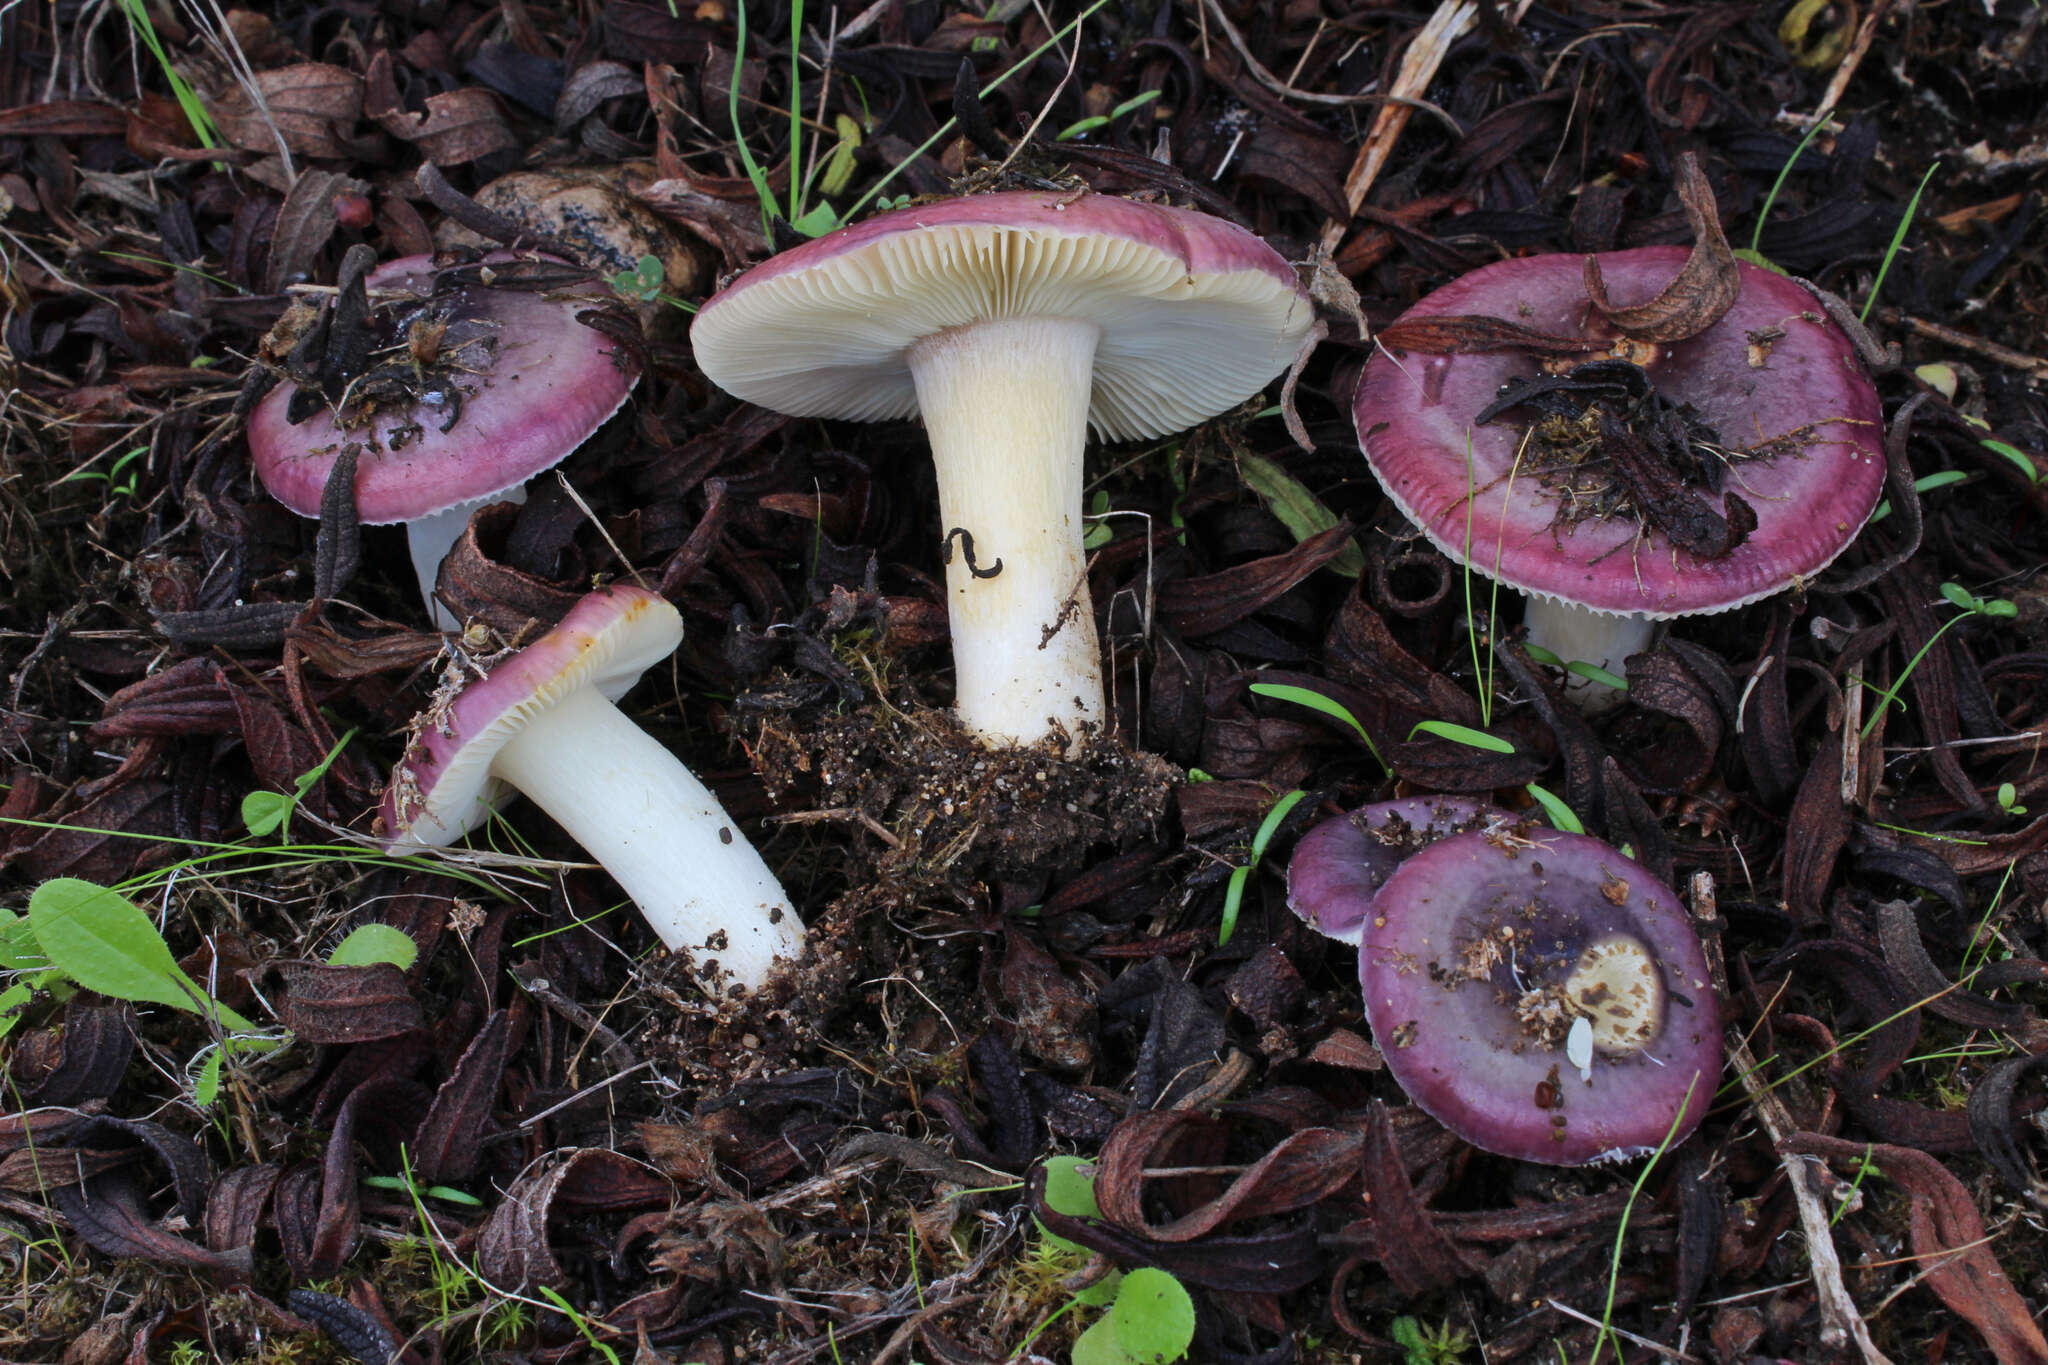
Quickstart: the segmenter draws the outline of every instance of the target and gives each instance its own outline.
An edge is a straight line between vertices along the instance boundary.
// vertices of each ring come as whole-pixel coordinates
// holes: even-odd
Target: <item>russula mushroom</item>
[[[576,319],[605,296],[586,282],[565,290],[490,284],[493,275],[568,271],[563,265],[499,251],[472,266],[437,270],[433,256],[407,257],[378,266],[363,277],[368,307],[359,331],[332,315],[320,325],[354,331],[353,363],[325,359],[325,386],[280,383],[250,414],[247,439],[257,475],[271,495],[300,516],[319,517],[328,477],[346,445],[357,447],[356,513],[365,524],[405,523],[422,598],[442,630],[460,625],[434,600],[438,568],[478,505],[524,499],[523,483],[566,458],[622,406],[639,375],[634,361],[603,334]],[[329,335],[329,352],[343,343]]]
[[[1380,335],[1384,347],[1367,362],[1353,404],[1360,446],[1394,504],[1446,555],[1525,594],[1529,643],[1619,674],[1624,657],[1647,647],[1658,620],[1728,610],[1777,593],[1814,574],[1848,547],[1876,505],[1885,478],[1880,401],[1848,337],[1801,284],[1729,256],[1697,168],[1685,162],[1680,179],[1702,246],[1640,248],[1591,256],[1549,255],[1494,262],[1428,295]],[[1573,682],[1580,705],[1595,711],[1617,700],[1610,689]]]
[[[1471,799],[1443,796],[1402,798],[1368,805],[1319,823],[1298,841],[1287,868],[1288,903],[1296,916],[1323,935],[1356,946],[1378,890],[1406,857],[1449,835],[1482,829],[1515,830],[1518,816]]]
[[[1466,1141],[1500,1155],[1564,1166],[1640,1154],[1690,1134],[1711,1105],[1723,1059],[1718,1001],[1689,915],[1670,890],[1618,850],[1593,838],[1533,827],[1512,835],[1483,831],[1451,835],[1408,857],[1380,887],[1363,935],[1358,968],[1368,1017],[1392,1075],[1413,1101]]]
[[[393,853],[407,854],[452,843],[479,825],[515,790],[531,799],[567,830],[626,891],[666,946],[690,953],[699,972],[715,983],[758,989],[777,959],[793,959],[802,951],[803,927],[774,875],[701,781],[614,705],[648,668],[668,657],[683,639],[680,616],[666,600],[640,588],[614,586],[585,596],[552,631],[436,702],[415,721],[412,740],[384,795],[378,823]]]
[[[1286,262],[1253,234],[1197,212],[1098,195],[1004,192],[903,209],[840,230],[771,259],[734,282],[704,306],[691,328],[696,360],[709,379],[742,399],[792,415],[868,420],[922,416],[938,472],[959,721],[990,744],[1031,744],[1063,729],[1072,741],[1104,718],[1102,672],[1083,549],[1083,452],[1088,427],[1108,441],[1156,437],[1179,431],[1244,401],[1294,361],[1313,320],[1313,307]]]

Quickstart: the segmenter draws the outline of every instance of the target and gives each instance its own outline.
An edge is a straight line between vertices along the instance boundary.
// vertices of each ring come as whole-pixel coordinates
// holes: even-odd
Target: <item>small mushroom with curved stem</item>
[[[795,959],[802,951],[803,927],[775,876],[711,793],[678,759],[614,705],[645,670],[671,655],[682,639],[681,617],[665,599],[643,589],[615,586],[587,595],[553,630],[475,679],[441,696],[415,721],[412,743],[392,775],[378,822],[394,854],[450,844],[481,824],[515,791],[529,797],[567,830],[626,891],[667,947],[691,954],[696,970],[715,991],[760,989],[777,962]]]
[[[1083,455],[1088,428],[1110,440],[1170,435],[1245,401],[1297,359],[1315,310],[1287,263],[1261,240],[1230,222],[1192,211],[1092,194],[1005,192],[916,206],[867,220],[777,256],[733,282],[703,307],[690,333],[698,364],[713,382],[742,399],[793,415],[868,420],[922,416],[937,469],[959,721],[989,744],[1033,744],[1062,729],[1073,743],[1105,716],[1102,668],[1083,548]]]
[[[1374,803],[1319,823],[1298,841],[1287,868],[1288,905],[1299,918],[1324,936],[1357,946],[1378,890],[1408,856],[1450,835],[1483,829],[1514,830],[1521,819],[1512,813],[1468,798],[1424,795]]]
[[[1488,1151],[1539,1163],[1569,1165],[1645,1154],[1696,1129],[1712,1102],[1723,1060],[1719,1004],[1690,915],[1670,890],[1620,851],[1587,836],[1533,828],[1525,833],[1471,832],[1446,838],[1407,858],[1378,890],[1363,936],[1358,967],[1368,1017],[1391,1072],[1413,1101],[1465,1140]]]
[[[440,565],[478,507],[493,501],[524,501],[524,483],[566,458],[622,407],[638,378],[637,364],[605,335],[576,319],[605,296],[578,273],[566,288],[509,285],[520,273],[570,271],[558,262],[498,251],[472,266],[438,269],[433,256],[414,256],[388,262],[362,276],[368,311],[347,323],[355,361],[327,366],[327,385],[281,383],[249,414],[248,443],[257,475],[271,495],[300,516],[318,517],[329,474],[346,445],[357,446],[356,510],[367,524],[405,523],[422,599],[441,630],[460,626],[433,596]]]
[[[1353,403],[1360,448],[1394,504],[1449,558],[1524,594],[1529,643],[1616,674],[1668,618],[1729,610],[1785,590],[1818,572],[1850,545],[1876,506],[1885,478],[1881,403],[1852,340],[1800,283],[1729,255],[1696,163],[1681,161],[1681,191],[1702,242],[1699,247],[1654,246],[1590,256],[1546,255],[1495,262],[1434,291],[1381,333],[1382,346],[1366,365]],[[1622,699],[1612,688],[1575,677],[1567,685],[1583,710],[1599,712]]]

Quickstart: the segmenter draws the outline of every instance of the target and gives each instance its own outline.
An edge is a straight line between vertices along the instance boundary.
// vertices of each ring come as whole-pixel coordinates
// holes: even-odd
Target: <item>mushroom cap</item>
[[[1089,320],[1100,326],[1089,422],[1105,440],[1153,437],[1183,430],[1248,398],[1293,362],[1314,319],[1314,308],[1288,264],[1258,237],[1231,223],[1199,212],[1105,196],[1016,191],[969,197],[893,211],[828,234],[757,265],[704,305],[691,328],[697,363],[713,382],[744,400],[790,415],[869,420],[911,417],[919,408],[907,352],[923,337],[993,319],[1053,317]]]
[[[419,404],[378,412],[362,427],[344,430],[325,407],[294,427],[285,417],[297,385],[281,383],[250,414],[247,439],[257,474],[273,497],[301,516],[318,517],[328,475],[346,442],[360,443],[355,489],[360,521],[376,524],[410,521],[509,490],[553,466],[575,450],[623,405],[638,376],[631,360],[600,332],[575,321],[592,296],[469,285],[453,304],[447,346],[468,338],[495,338],[495,349],[485,373],[463,375],[460,418],[444,433],[447,409]],[[431,296],[436,272],[433,256],[421,255],[385,262],[365,277],[369,290]],[[522,258],[512,252],[497,252],[482,258],[485,264]]]
[[[1299,918],[1325,936],[1356,945],[1378,890],[1405,858],[1444,837],[1483,828],[1514,828],[1519,818],[1509,812],[1472,799],[1428,795],[1374,803],[1320,823],[1298,841],[1287,868],[1288,905]]]
[[[1646,368],[1660,393],[1691,406],[1731,446],[1750,446],[1811,427],[1811,441],[1796,453],[1745,462],[1729,471],[1727,488],[1750,502],[1759,523],[1749,537],[1723,558],[1699,558],[1626,517],[1558,522],[1558,499],[1537,476],[1515,468],[1523,424],[1499,419],[1475,428],[1471,420],[1509,380],[1537,375],[1538,359],[1516,352],[1371,357],[1353,401],[1360,446],[1392,501],[1446,555],[1526,593],[1609,612],[1664,617],[1726,610],[1766,597],[1823,568],[1849,545],[1877,503],[1885,477],[1881,404],[1850,340],[1799,283],[1741,262],[1742,293],[1727,315],[1695,337],[1668,345]],[[1496,262],[1422,298],[1404,317],[1475,314],[1500,318],[1534,330],[1571,336],[1612,335],[1594,330],[1580,254],[1558,254]],[[1684,265],[1687,249],[1660,245],[1598,256],[1613,303],[1626,307],[1656,296]],[[1752,365],[1752,336],[1764,354]]]
[[[671,655],[684,637],[680,613],[661,596],[640,588],[615,584],[585,596],[556,627],[450,697],[440,697],[415,720],[413,738],[395,771],[380,806],[379,827],[394,846],[447,845],[484,822],[509,795],[509,788],[489,774],[498,750],[537,717],[580,688],[593,687],[611,701],[623,696],[648,668]]]
[[[1407,858],[1381,888],[1361,947],[1359,971],[1367,1013],[1390,1070],[1412,1100],[1469,1143],[1505,1156],[1564,1166],[1639,1154],[1690,1134],[1712,1103],[1723,1058],[1718,1001],[1688,913],[1667,887],[1611,846],[1586,836],[1536,829],[1524,837],[1502,838],[1483,832],[1452,835]],[[1568,1055],[1564,985],[1577,964],[1616,960],[1655,968],[1645,996],[1656,1035],[1637,1051],[1594,1048],[1587,1080]],[[1620,1005],[1581,996],[1577,1008],[1595,1010],[1596,1034]]]

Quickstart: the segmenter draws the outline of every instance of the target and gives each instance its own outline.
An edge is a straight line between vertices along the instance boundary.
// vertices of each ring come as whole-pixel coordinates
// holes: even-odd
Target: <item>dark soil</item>
[[[2048,1049],[2048,332],[2048,8],[2008,3],[1520,7],[1479,0],[1410,95],[1386,97],[1430,46],[1427,3],[1103,4],[1033,58],[1079,8],[896,1],[803,9],[728,1],[287,6],[225,13],[64,1],[0,7],[0,896],[10,917],[56,877],[117,887],[155,923],[186,974],[270,1041],[219,1051],[218,1023],[105,977],[81,984],[44,970],[24,924],[0,924],[0,1266],[0,1358],[74,1361],[1061,1361],[1098,1310],[1071,1301],[1110,1266],[1166,1268],[1194,1295],[1198,1362],[1443,1361],[2044,1361],[2040,1058]],[[1180,438],[1091,451],[1091,589],[1109,662],[1112,728],[1081,749],[982,750],[952,724],[937,494],[916,426],[795,420],[735,403],[693,365],[686,313],[725,277],[803,239],[763,213],[734,122],[781,204],[870,213],[877,198],[1023,183],[1149,197],[1238,219],[1300,266],[1330,328],[1283,414],[1279,390]],[[1506,256],[1692,241],[1676,189],[1681,153],[1698,154],[1730,241],[1868,311],[1896,472],[1890,514],[1804,590],[1682,624],[1628,666],[1629,702],[1588,721],[1519,645],[1512,608],[1417,537],[1364,466],[1349,409],[1372,334],[1437,285]],[[1531,781],[1688,898],[1720,966],[1731,1058],[1706,1124],[1652,1162],[1554,1170],[1476,1151],[1406,1101],[1370,1039],[1352,950],[1311,933],[1286,908],[1285,857],[1314,822],[1392,794],[1466,793],[1532,812]],[[397,528],[291,514],[253,479],[242,422],[342,275],[344,264],[536,239],[625,292],[588,319],[643,363],[634,398],[523,504],[480,511],[441,580],[468,632],[432,634]],[[755,998],[711,1000],[556,825],[522,804],[447,858],[390,860],[369,837],[379,792],[444,664],[533,638],[599,581],[641,581],[683,611],[687,640],[623,705],[719,793],[812,929],[807,959]],[[1099,1220],[1052,1212],[1035,1171],[1054,1152],[1098,1157]],[[412,940],[414,964],[330,965],[345,934],[376,923]],[[1316,689],[1351,711],[1389,767],[1343,722],[1249,690],[1258,681]],[[249,834],[244,797],[303,790],[284,833]],[[1424,720],[1491,729],[1512,754],[1415,729]],[[207,146],[175,100],[165,60],[211,114]]]

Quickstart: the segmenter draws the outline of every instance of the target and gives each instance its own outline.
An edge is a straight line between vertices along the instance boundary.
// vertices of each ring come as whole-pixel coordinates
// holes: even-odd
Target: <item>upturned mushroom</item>
[[[1379,889],[1364,928],[1358,967],[1367,1015],[1391,1073],[1413,1101],[1465,1140],[1488,1151],[1539,1163],[1568,1165],[1640,1155],[1691,1134],[1712,1102],[1723,1057],[1717,997],[1690,916],[1667,887],[1615,848],[1589,837],[1533,828],[1514,835],[1480,831],[1447,837],[1407,857]]]
[[[411,745],[395,770],[381,806],[378,825],[395,854],[450,844],[486,820],[515,791],[530,798],[568,831],[631,897],[666,946],[690,954],[697,972],[715,989],[759,989],[777,961],[800,956],[804,930],[779,882],[708,789],[680,761],[614,705],[648,668],[670,656],[682,640],[681,618],[669,602],[643,589],[616,585],[584,597],[553,630],[472,681],[458,667],[447,689],[415,720]]]
[[[691,329],[697,361],[707,377],[738,397],[786,414],[864,420],[922,416],[938,471],[959,720],[990,744],[1028,744],[1063,730],[1073,743],[1104,719],[1102,671],[1083,548],[1083,454],[1088,427],[1108,441],[1155,437],[1179,431],[1244,401],[1296,359],[1314,312],[1288,264],[1250,232],[1201,213],[1098,195],[1006,192],[904,209],[840,230],[774,258],[739,278],[704,306]]]
[[[442,630],[460,625],[433,596],[439,567],[477,507],[492,501],[524,501],[524,483],[569,456],[623,405],[638,377],[637,364],[604,334],[576,320],[603,297],[586,283],[564,288],[489,283],[494,275],[568,271],[562,264],[498,251],[472,266],[439,268],[431,255],[393,260],[344,285],[340,300],[314,327],[325,347],[306,383],[280,383],[250,414],[247,438],[256,473],[270,494],[300,516],[319,517],[327,481],[345,447],[356,447],[356,515],[367,524],[405,523],[422,599]]]
[[[1524,594],[1529,643],[1618,674],[1626,656],[1647,647],[1660,620],[1729,610],[1775,594],[1815,574],[1849,546],[1875,507],[1885,478],[1880,401],[1850,339],[1803,285],[1730,255],[1696,164],[1683,161],[1680,185],[1701,243],[1696,248],[1648,247],[1589,256],[1549,255],[1494,262],[1428,295],[1380,334],[1383,347],[1366,365],[1353,405],[1360,446],[1393,503],[1447,556]],[[1590,711],[1620,700],[1611,689],[1573,680],[1576,697]]]

